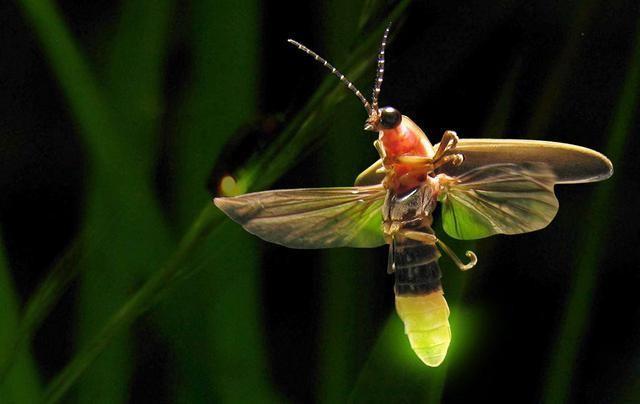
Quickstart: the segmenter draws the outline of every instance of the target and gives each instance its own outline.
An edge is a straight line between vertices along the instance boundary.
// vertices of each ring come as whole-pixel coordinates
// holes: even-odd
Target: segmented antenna
[[[378,62],[376,78],[372,95],[372,107],[374,111],[378,111],[378,100],[383,80],[385,60],[385,50],[387,39],[389,32],[391,24],[389,24],[384,32],[378,57]]]
[[[311,56],[317,61],[321,63],[340,79],[340,81],[346,85],[362,102],[369,115],[372,111],[371,105],[357,88],[341,73],[334,67],[316,53],[300,43],[292,39],[288,39],[288,42],[296,46],[297,48]],[[386,40],[386,33],[385,38]]]

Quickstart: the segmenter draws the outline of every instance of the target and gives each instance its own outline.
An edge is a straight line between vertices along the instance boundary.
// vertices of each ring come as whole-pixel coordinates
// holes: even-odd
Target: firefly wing
[[[215,198],[213,203],[231,218],[240,224],[249,232],[267,241],[293,248],[309,249],[313,248],[352,247],[375,247],[385,244],[382,232],[382,220],[381,209],[386,191],[381,185],[365,187],[317,188],[267,191],[247,194],[230,198]]]
[[[442,207],[443,228],[452,237],[465,240],[482,238],[495,234],[515,234],[529,232],[544,228],[552,221],[558,209],[558,202],[554,194],[553,187],[558,179],[548,164],[540,164],[524,163],[522,164],[497,164],[475,168],[453,179],[444,185],[439,197]]]
[[[457,176],[474,169],[487,165],[512,163],[516,164],[525,162],[534,163],[544,163],[551,169],[556,178],[555,182],[560,184],[592,182],[603,180],[610,177],[613,172],[613,166],[609,159],[599,152],[583,147],[565,143],[531,140],[497,139],[460,139],[455,150],[464,156],[464,161],[459,167],[444,166],[437,172],[444,172],[451,176]],[[433,147],[438,148],[439,143]]]

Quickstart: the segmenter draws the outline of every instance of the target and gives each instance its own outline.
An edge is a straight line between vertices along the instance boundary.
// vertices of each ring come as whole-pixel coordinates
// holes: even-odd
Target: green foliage
[[[0,378],[0,395],[6,402],[15,403],[35,402],[39,398],[41,387],[35,364],[30,353],[24,346],[16,346],[16,341],[19,335],[19,305],[17,297],[13,289],[13,285],[6,260],[2,243],[0,243],[0,357],[4,360],[10,355],[14,366],[10,369],[4,369]]]
[[[224,239],[210,239],[208,234],[221,223],[221,214],[209,202],[198,216],[193,209],[209,198],[199,185],[232,128],[251,116],[254,90],[244,85],[245,97],[240,97],[234,85],[256,75],[254,19],[256,6],[248,1],[243,10],[236,2],[228,4],[226,9],[204,2],[196,13],[195,43],[206,47],[196,51],[196,89],[187,103],[184,126],[177,149],[180,169],[177,194],[177,219],[187,230],[172,256],[162,265],[174,243],[151,187],[151,176],[157,143],[152,135],[158,123],[160,74],[167,39],[166,32],[171,3],[127,2],[121,11],[121,23],[115,35],[104,88],[73,40],[55,7],[49,2],[23,1],[22,5],[39,37],[71,106],[89,151],[93,174],[89,183],[82,258],[77,265],[80,270],[53,271],[28,307],[39,315],[21,326],[26,330],[20,341],[30,338],[36,324],[55,302],[50,291],[59,296],[74,275],[82,273],[80,328],[81,345],[76,356],[45,390],[45,402],[57,402],[83,376],[79,391],[81,401],[121,402],[126,399],[128,381],[131,376],[131,343],[126,331],[133,321],[149,309],[177,281],[202,268],[202,260],[207,260],[209,279],[191,289],[193,308],[180,308],[196,314],[203,306],[204,299],[221,280],[225,263],[219,259],[222,245],[228,242],[225,252],[233,252],[232,245],[247,245],[247,236],[235,230],[226,232]],[[261,359],[258,324],[220,331],[216,325],[235,322],[226,320],[224,307],[244,307],[249,311],[241,317],[255,319],[258,306],[256,284],[245,280],[255,278],[255,263],[236,261],[233,270],[242,280],[234,291],[232,282],[218,293],[219,301],[204,313],[212,325],[212,332],[191,336],[211,340],[211,374],[220,374],[232,368],[259,370],[240,382],[252,384],[254,397],[247,396],[248,390],[224,382],[217,385],[220,398],[233,401],[268,397],[270,393]],[[264,154],[257,156],[238,172],[238,183],[244,190],[264,188],[295,163],[291,156],[298,156],[319,134],[329,113],[344,96],[338,83],[327,80],[308,104]],[[370,66],[382,25],[355,49],[346,71],[354,80]],[[216,47],[233,53],[210,58],[209,48],[214,41],[236,42],[245,37],[244,62],[236,56],[237,48]],[[212,92],[221,93],[219,109],[229,108],[225,121],[202,110]],[[137,292],[127,298],[134,281],[158,268]],[[409,2],[404,1],[389,15],[395,19]],[[198,370],[179,363],[187,375],[195,375]],[[179,401],[189,401],[189,393],[177,391]],[[169,312],[163,324],[170,324],[176,317]],[[230,70],[239,75],[235,81],[228,77]],[[220,59],[232,62],[231,66],[220,66]],[[238,352],[246,352],[246,360],[239,360]],[[198,251],[209,246],[206,258]],[[217,77],[211,66],[220,68]],[[76,261],[66,258],[61,265]],[[194,215],[196,219],[190,226],[186,226]],[[226,132],[215,136],[211,134],[221,130]]]

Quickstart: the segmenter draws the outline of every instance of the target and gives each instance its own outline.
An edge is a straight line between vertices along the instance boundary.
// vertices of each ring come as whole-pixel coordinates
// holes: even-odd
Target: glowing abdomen
[[[446,355],[451,339],[451,334],[448,320],[449,314],[449,309],[441,289],[425,295],[405,296],[396,296],[396,309],[405,326],[405,332],[409,339],[412,348],[419,358],[428,366],[437,367],[442,363]]]
[[[435,246],[400,237],[396,237],[392,243],[393,270],[395,271],[395,299],[397,312],[404,324],[405,332],[415,353],[427,365],[433,367],[439,366],[445,358],[451,339],[451,334],[448,320],[449,314],[449,309],[443,294],[441,280],[441,272],[437,262],[440,255]],[[424,227],[423,231],[431,233],[431,228]]]

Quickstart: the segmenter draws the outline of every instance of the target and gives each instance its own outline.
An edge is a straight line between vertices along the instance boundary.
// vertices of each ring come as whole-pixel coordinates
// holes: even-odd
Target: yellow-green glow
[[[451,333],[448,320],[449,314],[449,309],[441,290],[428,295],[420,296],[396,296],[396,309],[405,326],[405,332],[415,353],[427,365],[431,367],[437,367],[444,361],[451,339]]]
[[[237,183],[235,179],[229,175],[225,175],[220,182],[220,191],[223,196],[236,196],[241,194],[240,188]]]

